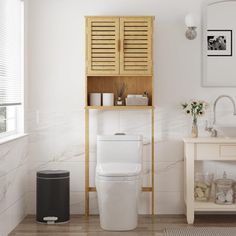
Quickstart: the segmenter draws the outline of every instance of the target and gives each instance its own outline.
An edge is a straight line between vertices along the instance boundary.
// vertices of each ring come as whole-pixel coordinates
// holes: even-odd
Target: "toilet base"
[[[138,200],[141,190],[139,177],[136,177],[136,179],[128,180],[124,180],[118,181],[120,180],[107,181],[103,179],[96,180],[96,184],[98,196],[98,201],[100,217],[100,224],[102,229],[110,231],[126,231],[133,230],[137,227],[138,223]]]
[[[113,225],[114,226],[112,226],[105,224],[100,223],[100,225],[103,230],[110,231],[131,231],[137,228],[138,224],[138,222],[135,223],[137,224],[131,225],[126,225],[126,228],[123,224],[122,227],[118,227]]]
[[[114,215],[109,217],[103,216],[105,215],[100,215],[100,225],[102,229],[109,231],[130,231],[135,229],[138,225],[138,216],[137,212],[133,212],[134,214],[131,215],[132,212],[125,212],[124,213],[123,217],[118,217],[120,216]],[[129,217],[130,215],[131,217],[131,218]]]

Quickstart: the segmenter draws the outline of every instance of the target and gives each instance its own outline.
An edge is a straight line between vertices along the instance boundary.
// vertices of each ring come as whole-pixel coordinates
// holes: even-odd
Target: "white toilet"
[[[142,136],[130,135],[105,135],[97,137],[97,151],[96,184],[98,199],[101,227],[106,230],[117,231],[123,231],[135,229],[138,223],[138,201],[141,190],[141,174],[142,152]]]

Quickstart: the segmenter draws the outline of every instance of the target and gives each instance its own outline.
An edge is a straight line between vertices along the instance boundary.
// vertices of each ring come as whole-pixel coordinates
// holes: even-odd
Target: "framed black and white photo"
[[[232,56],[232,30],[207,30],[207,55],[210,56]]]

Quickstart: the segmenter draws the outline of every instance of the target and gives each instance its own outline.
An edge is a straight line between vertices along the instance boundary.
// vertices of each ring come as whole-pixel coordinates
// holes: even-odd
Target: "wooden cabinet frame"
[[[152,215],[154,215],[154,134],[154,93],[153,58],[153,23],[154,17],[148,16],[126,17],[128,16],[113,16],[109,17],[97,16],[88,16],[86,19],[86,71],[85,98],[86,102],[85,111],[85,215],[89,217],[89,192],[96,192],[96,188],[90,186],[89,169],[90,169],[89,162],[89,122],[90,110],[96,109],[101,111],[106,110],[151,110],[151,122],[152,126],[151,137],[151,152],[152,158],[151,185],[142,187],[142,191],[151,193],[152,199]],[[90,92],[114,92],[113,88],[114,84],[117,80],[126,81],[129,87],[128,93],[139,93],[146,87],[146,91],[148,89],[150,101],[148,106],[97,106],[99,107],[89,106],[88,96]],[[121,30],[124,32],[123,27],[129,26],[128,31],[132,31],[134,26],[137,22],[141,22],[148,33],[144,35],[148,40],[144,39],[145,43],[137,45],[136,42],[131,40],[128,47],[125,46],[124,34],[120,34]],[[128,53],[133,51],[133,47],[136,54],[138,55],[136,65],[138,65],[133,67],[133,64],[128,61],[134,61],[132,58],[127,60],[126,69],[130,66],[136,70],[133,71],[121,71],[120,68],[124,66],[124,61],[120,59],[125,57],[123,51],[127,49]],[[106,35],[101,33],[98,39],[97,36],[92,48],[91,27],[92,25],[96,31],[99,24],[98,31],[106,26],[109,30],[107,35],[110,35],[105,39],[101,38]],[[139,52],[135,48],[136,46],[140,49],[144,48],[145,54],[147,57],[145,60],[146,65],[142,65],[142,58],[139,58]],[[103,57],[98,57],[98,59],[92,60],[91,55],[92,51],[105,56]],[[110,59],[106,60],[106,52],[102,49],[109,48]],[[95,72],[91,70],[92,63],[94,68],[98,68],[101,70]],[[114,34],[119,38],[115,40],[108,38]],[[108,62],[110,63],[102,65],[102,61]],[[106,44],[102,44],[103,41],[95,41],[103,39]],[[98,35],[97,30],[94,35]],[[97,45],[101,45],[102,46],[98,48]],[[118,26],[119,32],[116,31]],[[144,46],[148,44],[148,48]],[[108,44],[108,47],[103,46]],[[115,59],[120,58],[117,60],[112,60]]]

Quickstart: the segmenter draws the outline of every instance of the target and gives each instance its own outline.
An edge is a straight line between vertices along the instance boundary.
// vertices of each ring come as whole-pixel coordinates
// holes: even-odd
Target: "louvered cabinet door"
[[[120,37],[121,41],[120,62],[120,74],[135,75],[152,75],[152,27],[153,17],[122,17],[120,20]]]
[[[87,20],[87,75],[111,75],[119,73],[119,54],[118,50],[119,44],[119,18],[107,17],[88,17]]]

